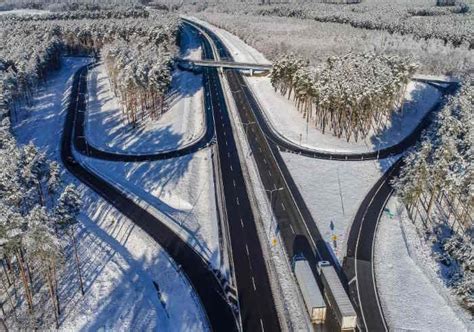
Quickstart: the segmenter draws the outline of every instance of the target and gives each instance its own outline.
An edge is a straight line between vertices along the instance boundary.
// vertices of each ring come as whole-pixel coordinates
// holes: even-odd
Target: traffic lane
[[[222,173],[226,207],[228,215],[229,230],[231,234],[231,243],[234,260],[237,286],[243,326],[245,331],[253,331],[262,330],[279,331],[280,327],[271,289],[268,274],[262,252],[249,199],[247,193],[239,158],[228,113],[225,109],[225,101],[220,84],[217,70],[207,69],[212,72],[210,80],[212,89],[213,109],[215,116],[219,153]]]
[[[69,171],[85,184],[95,191],[146,232],[165,249],[168,253],[182,268],[191,281],[204,306],[211,325],[214,330],[228,329],[233,331],[237,330],[233,313],[223,294],[218,281],[208,267],[207,263],[202,260],[193,250],[168,228],[134,202],[123,195],[120,191],[100,177],[90,172],[74,160],[72,149],[73,129],[75,118],[74,106],[71,102],[68,106],[61,143],[61,157],[64,164]]]

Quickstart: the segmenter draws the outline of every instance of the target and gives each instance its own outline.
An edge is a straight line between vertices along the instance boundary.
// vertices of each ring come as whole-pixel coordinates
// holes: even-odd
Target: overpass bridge
[[[179,59],[178,64],[185,69],[195,70],[196,68],[203,67],[226,68],[230,69],[245,70],[250,72],[250,75],[252,75],[256,72],[263,73],[269,73],[273,65],[269,64],[245,63],[229,61],[200,60],[189,60]]]

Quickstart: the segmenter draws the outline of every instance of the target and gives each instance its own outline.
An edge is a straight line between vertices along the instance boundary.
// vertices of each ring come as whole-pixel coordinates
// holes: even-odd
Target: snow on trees
[[[472,238],[474,229],[473,222],[474,193],[472,183],[474,176],[473,170],[472,135],[474,131],[474,121],[472,111],[474,107],[474,91],[472,83],[473,76],[469,76],[464,80],[462,88],[456,96],[450,98],[443,109],[437,116],[435,123],[425,134],[421,142],[404,159],[404,165],[399,177],[394,183],[396,190],[407,208],[410,217],[416,223],[421,222],[424,234],[438,244],[438,256],[441,263],[454,266],[454,272],[448,276],[448,284],[459,297],[461,301],[469,310],[474,311],[474,284],[473,257],[474,243]]]
[[[376,131],[383,127],[401,102],[408,83],[416,68],[413,64],[401,58],[370,54],[354,54],[350,53],[341,57],[331,57],[322,65],[315,68],[308,66],[306,62],[293,55],[286,55],[274,62],[271,74],[271,81],[274,88],[289,98],[293,97],[298,109],[308,122],[320,128],[323,133],[328,129],[339,138],[343,137],[348,141],[352,138],[356,141],[364,138],[372,131]]]
[[[0,260],[2,267],[0,275],[1,290],[0,301],[9,306],[2,306],[4,313],[8,312],[13,315],[18,327],[27,328],[39,328],[47,318],[45,308],[37,305],[44,294],[48,294],[56,327],[59,326],[61,312],[58,293],[58,280],[63,270],[64,260],[63,253],[70,242],[73,246],[79,277],[79,286],[82,291],[82,282],[75,238],[76,232],[74,228],[81,204],[78,192],[73,186],[62,187],[57,163],[49,161],[31,144],[19,148],[10,132],[8,117],[0,122]]]

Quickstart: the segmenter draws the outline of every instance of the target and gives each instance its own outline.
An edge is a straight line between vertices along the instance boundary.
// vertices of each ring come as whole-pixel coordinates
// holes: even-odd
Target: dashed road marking
[[[250,278],[252,278],[252,282],[254,290],[255,292],[256,290],[256,286],[255,281],[253,276]]]
[[[249,256],[249,251],[247,243],[246,246],[245,244],[247,256]]]
[[[295,232],[292,225],[290,223],[289,225],[291,230],[294,235],[295,233]]]

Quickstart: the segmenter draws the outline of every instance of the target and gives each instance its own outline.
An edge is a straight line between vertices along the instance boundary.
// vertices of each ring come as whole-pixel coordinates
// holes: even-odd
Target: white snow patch
[[[341,263],[346,253],[346,242],[354,218],[364,198],[382,175],[399,156],[389,159],[357,162],[313,159],[290,153],[281,153],[286,164],[305,201],[308,208],[320,232]],[[335,247],[331,238],[334,234],[337,238]],[[334,230],[330,229],[331,221],[334,226]]]
[[[86,289],[85,297],[81,296],[75,279],[63,287],[61,302],[64,310],[61,330],[127,330],[132,329],[173,331],[208,330],[207,321],[202,307],[194,291],[183,274],[177,271],[173,262],[162,248],[137,227],[87,187],[65,172],[65,183],[74,182],[81,190],[84,204],[81,216],[81,227],[78,234],[79,248]],[[51,74],[46,83],[39,87],[35,93],[30,107],[22,106],[18,112],[18,120],[14,122],[14,130],[19,144],[25,144],[31,141],[52,160],[60,161],[60,141],[63,129],[66,103],[68,99],[73,73],[81,66],[89,63],[91,59],[79,58],[63,58],[62,70]],[[152,281],[159,285],[162,295],[160,300]]]
[[[254,76],[245,78],[263,109],[267,118],[277,133],[293,143],[314,149],[335,152],[366,152],[376,150],[396,144],[413,131],[424,116],[436,103],[441,97],[439,90],[428,84],[417,82],[410,82],[407,87],[403,108],[403,112],[395,112],[386,127],[379,133],[372,132],[363,140],[347,142],[344,138],[339,139],[329,131],[323,134],[320,130],[312,125],[307,125],[306,121],[296,107],[293,101],[275,91],[271,84],[269,77],[262,77]],[[269,60],[261,53],[247,44],[238,37],[225,30],[212,25],[205,21],[195,18],[191,18],[215,33],[223,42],[234,57],[235,61],[249,63],[272,64]]]
[[[157,120],[146,119],[136,128],[132,128],[121,108],[119,98],[115,96],[112,90],[104,64],[100,64],[99,66],[91,70],[88,79],[88,94],[86,135],[90,144],[103,150],[119,153],[144,154],[176,149],[183,146],[191,144],[204,135],[204,122],[202,76],[177,69],[173,74],[171,90],[167,98],[170,108]]]
[[[270,82],[270,77],[246,77],[248,82],[261,105],[267,118],[275,130],[282,136],[293,143],[314,149],[335,152],[370,152],[394,145],[402,140],[414,130],[421,120],[432,108],[442,96],[439,90],[430,85],[417,82],[410,82],[407,87],[403,108],[403,112],[395,112],[386,127],[377,134],[372,132],[364,139],[356,142],[352,139],[348,142],[343,138],[337,138],[329,130],[324,133],[313,125],[308,124],[296,107],[293,101],[275,91]]]
[[[50,14],[51,12],[46,10],[26,9],[13,9],[15,10],[1,11],[0,10],[0,15],[16,15],[20,16],[25,15],[41,15]]]
[[[384,313],[391,330],[456,331],[474,331],[474,321],[466,317],[464,321],[459,306],[449,301],[449,290],[444,286],[434,270],[436,263],[430,253],[430,249],[427,244],[421,245],[420,239],[414,226],[408,218],[403,208],[395,196],[387,202],[387,207],[394,216],[390,217],[386,212],[381,217],[376,236],[374,264],[375,264],[376,281]],[[409,247],[414,247],[412,251]]]
[[[169,227],[182,231],[181,235],[192,245],[196,245],[196,249],[210,262],[213,267],[219,268],[220,260],[218,229],[212,171],[210,149],[205,149],[193,154],[177,158],[148,162],[130,163],[112,162],[83,157],[80,157],[93,171],[106,178],[116,186],[124,188],[144,202],[163,214],[163,221],[171,223]]]

